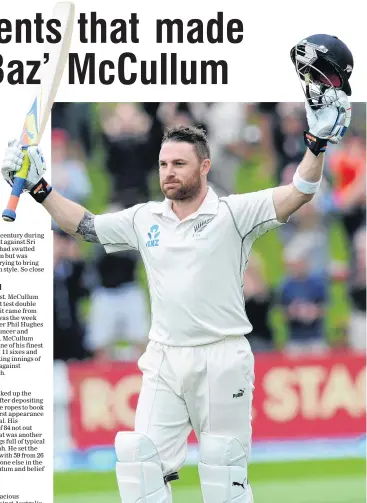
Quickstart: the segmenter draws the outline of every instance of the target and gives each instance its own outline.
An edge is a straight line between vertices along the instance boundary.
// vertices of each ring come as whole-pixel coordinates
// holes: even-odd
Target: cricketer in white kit
[[[168,503],[172,501],[170,484],[184,462],[188,435],[193,428],[200,442],[199,473],[204,503],[252,503],[254,498],[248,480],[248,467],[251,445],[251,410],[254,385],[254,358],[246,336],[252,328],[245,311],[242,279],[252,245],[257,238],[287,221],[290,215],[313,197],[321,182],[325,148],[328,141],[339,142],[350,120],[350,106],[345,93],[338,91],[337,100],[315,113],[306,103],[309,131],[305,136],[307,150],[291,184],[254,193],[219,198],[207,185],[207,175],[210,169],[210,154],[205,133],[193,127],[170,128],[165,134],[159,155],[160,184],[166,199],[162,202],[148,202],[113,214],[93,215],[80,206],[66,199],[49,187],[42,177],[47,167],[37,146],[28,150],[31,161],[26,188],[36,200],[42,204],[62,229],[87,241],[102,243],[108,253],[132,248],[139,251],[146,267],[151,298],[152,322],[147,350],[139,361],[143,382],[136,414],[135,432],[119,432],[115,440],[117,481],[122,503]],[[23,156],[20,144],[14,141],[9,144],[2,167],[3,176],[10,184]],[[45,197],[39,195],[35,187],[47,188]]]

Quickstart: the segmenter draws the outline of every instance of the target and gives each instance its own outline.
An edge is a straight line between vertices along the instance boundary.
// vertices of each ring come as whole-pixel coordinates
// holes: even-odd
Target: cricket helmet
[[[317,34],[306,38],[301,41],[292,48],[290,55],[298,75],[307,98],[313,108],[324,106],[327,102],[324,95],[328,89],[341,90],[345,92],[350,97],[352,92],[349,82],[349,79],[352,73],[354,63],[352,54],[348,47],[339,39],[335,36],[323,34]]]

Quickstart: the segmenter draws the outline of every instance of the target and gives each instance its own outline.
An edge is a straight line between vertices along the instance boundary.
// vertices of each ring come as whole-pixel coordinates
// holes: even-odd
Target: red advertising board
[[[346,353],[325,357],[292,359],[279,356],[264,356],[256,358],[256,388],[254,396],[254,439],[262,440],[313,437],[345,436],[365,433],[366,424],[365,357]]]
[[[345,436],[363,434],[365,430],[366,397],[365,384],[365,358],[362,356],[346,353],[320,357],[305,357],[294,359],[280,355],[256,355],[256,377],[253,408],[253,440],[280,439],[298,439],[308,437]],[[117,432],[121,430],[129,430],[133,428],[136,404],[141,384],[141,374],[135,363],[103,363],[85,362],[69,364],[69,374],[73,392],[73,396],[70,406],[71,431],[76,447],[83,448],[101,445],[112,445]],[[190,441],[195,441],[195,436],[191,435]]]

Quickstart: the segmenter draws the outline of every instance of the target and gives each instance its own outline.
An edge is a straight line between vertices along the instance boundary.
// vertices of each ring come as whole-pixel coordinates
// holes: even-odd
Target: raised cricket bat
[[[74,19],[75,7],[72,2],[65,1],[57,3],[54,8],[52,14],[52,18],[60,21],[61,25],[58,29],[62,37],[61,41],[56,44],[45,43],[44,52],[49,54],[49,59],[47,63],[42,65],[41,69],[40,78],[41,83],[30,108],[26,116],[20,138],[25,155],[21,169],[14,175],[14,182],[7,206],[2,215],[3,220],[13,222],[16,218],[16,211],[20,195],[21,195],[28,172],[30,163],[27,153],[28,147],[32,145],[39,145],[50,115],[54,100],[61,80],[68,55],[72,36]]]

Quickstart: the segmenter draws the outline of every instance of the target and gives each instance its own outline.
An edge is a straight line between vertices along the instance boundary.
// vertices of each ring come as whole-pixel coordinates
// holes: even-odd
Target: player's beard
[[[191,178],[183,182],[176,180],[171,181],[177,182],[176,186],[168,188],[164,185],[161,187],[162,191],[166,198],[175,201],[191,200],[195,198],[199,193],[201,189],[202,183],[199,172],[193,174]],[[169,181],[164,182],[169,184]]]

